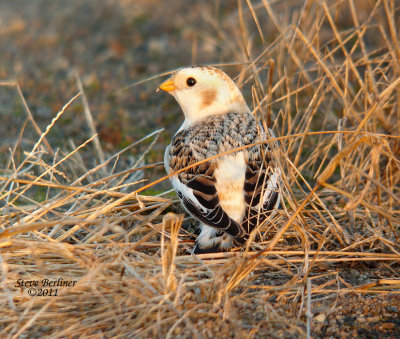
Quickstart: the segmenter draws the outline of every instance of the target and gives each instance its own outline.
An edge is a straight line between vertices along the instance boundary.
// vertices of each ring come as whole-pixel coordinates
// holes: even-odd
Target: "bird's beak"
[[[156,92],[160,92],[158,91],[161,90],[168,92],[175,90],[176,88],[172,80],[170,79],[169,79],[164,82],[157,88]]]

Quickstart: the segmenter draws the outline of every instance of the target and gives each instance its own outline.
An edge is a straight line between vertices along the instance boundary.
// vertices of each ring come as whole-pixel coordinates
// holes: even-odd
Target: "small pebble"
[[[325,314],[322,313],[320,314],[315,317],[314,318],[315,321],[319,323],[320,323],[324,322],[326,318]]]

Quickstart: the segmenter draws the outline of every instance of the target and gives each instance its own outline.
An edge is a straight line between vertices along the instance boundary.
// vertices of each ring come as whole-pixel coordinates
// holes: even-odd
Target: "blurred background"
[[[162,1],[158,0],[140,1],[119,0],[57,1],[49,0],[27,1],[1,1],[0,2],[0,82],[18,82],[30,110],[42,131],[65,103],[78,92],[77,75],[81,81],[105,152],[114,152],[159,128],[167,128],[160,138],[169,139],[183,119],[178,107],[171,97],[154,93],[162,78],[158,78],[130,88],[126,87],[149,77],[189,64],[241,61],[240,41],[226,39],[230,31],[223,29],[237,22],[237,1]],[[20,97],[14,86],[0,86],[0,132],[2,136],[0,143],[0,152],[2,160],[17,139],[27,115]],[[84,117],[81,100],[76,100],[52,130],[48,138],[51,145],[64,147],[70,137],[77,144],[87,139],[91,134]],[[22,142],[23,147],[34,143],[39,136],[28,123]],[[155,146],[150,155],[152,161],[161,161],[163,145]],[[234,75],[239,68],[228,68]],[[132,152],[141,152],[140,148]]]

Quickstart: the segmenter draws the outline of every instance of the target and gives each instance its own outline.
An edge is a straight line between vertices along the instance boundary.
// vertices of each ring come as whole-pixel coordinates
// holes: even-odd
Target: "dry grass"
[[[0,336],[14,338],[47,336],[56,337],[212,337],[307,337],[305,322],[309,323],[313,335],[312,300],[352,293],[400,295],[400,137],[400,49],[397,14],[394,1],[365,1],[345,0],[337,2],[306,0],[289,16],[279,15],[280,5],[268,0],[258,1],[239,1],[238,14],[218,29],[234,60],[240,60],[241,70],[237,81],[253,100],[254,112],[263,124],[271,124],[282,144],[276,155],[283,174],[284,208],[256,231],[254,242],[243,252],[189,255],[194,236],[181,227],[183,216],[166,212],[176,201],[163,194],[152,196],[139,194],[167,177],[148,183],[144,178],[147,170],[160,164],[143,165],[145,154],[127,169],[120,165],[127,151],[141,140],[107,159],[97,138],[91,113],[79,78],[77,82],[81,91],[68,102],[43,132],[35,123],[18,84],[2,82],[2,86],[14,86],[39,137],[31,150],[23,150],[18,143],[10,152],[8,166],[0,171],[0,251],[1,279]],[[70,104],[83,99],[85,115],[93,136],[70,151],[53,149],[45,138]],[[72,287],[58,287],[58,296],[34,297],[28,296],[28,288],[15,288],[17,280],[60,279],[78,282]],[[365,264],[374,266],[375,279],[362,283],[343,277],[343,269]],[[91,167],[80,154],[89,150],[99,165]],[[279,305],[294,309],[292,317],[283,314]],[[149,149],[157,140],[158,130],[144,139],[152,140]],[[208,19],[215,27],[221,24]]]

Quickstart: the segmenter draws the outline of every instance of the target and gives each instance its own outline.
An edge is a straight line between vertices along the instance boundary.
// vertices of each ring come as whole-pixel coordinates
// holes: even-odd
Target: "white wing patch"
[[[264,192],[263,193],[264,197],[263,195],[262,204],[261,202],[255,207],[258,208],[262,208],[262,205],[267,201],[268,201],[271,196],[273,192],[279,192],[279,196],[277,199],[277,203],[276,203],[274,208],[276,208],[276,206],[279,206],[280,198],[280,192],[278,184],[278,181],[281,175],[280,169],[276,168],[275,168],[274,172],[269,178],[267,186]]]

